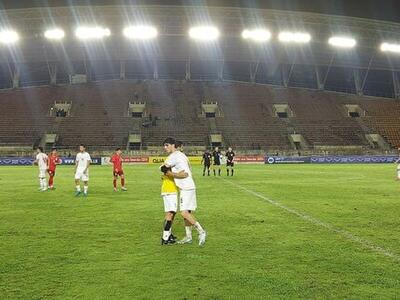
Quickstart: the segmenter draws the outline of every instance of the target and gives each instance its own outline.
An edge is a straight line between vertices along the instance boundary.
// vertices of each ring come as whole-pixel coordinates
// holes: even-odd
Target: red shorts
[[[55,176],[55,169],[53,170],[49,170],[51,169],[47,170],[48,174],[51,176]]]
[[[114,176],[120,176],[124,175],[124,174],[123,170],[119,170],[118,172],[114,170],[113,173]]]

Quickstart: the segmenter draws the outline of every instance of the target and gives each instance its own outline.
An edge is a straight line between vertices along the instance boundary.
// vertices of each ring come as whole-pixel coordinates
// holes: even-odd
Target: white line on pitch
[[[369,249],[375,252],[382,254],[395,260],[400,262],[400,256],[392,252],[374,244],[351,233],[342,229],[333,226],[327,223],[322,222],[315,218],[282,204],[259,193],[242,186],[236,183],[234,183],[223,178],[221,179],[237,188],[238,188],[269,203],[299,217],[304,220],[315,225],[322,227],[330,231],[340,235],[351,241],[356,242],[360,244],[364,247]]]

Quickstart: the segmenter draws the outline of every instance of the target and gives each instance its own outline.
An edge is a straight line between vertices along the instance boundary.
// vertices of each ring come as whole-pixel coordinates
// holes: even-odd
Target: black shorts
[[[208,163],[204,163],[204,167],[209,168],[210,168],[211,164],[209,161]]]
[[[226,166],[229,167],[234,167],[234,162],[232,161],[227,161]]]
[[[216,166],[220,166],[222,164],[219,162],[214,162],[214,164],[212,165]]]

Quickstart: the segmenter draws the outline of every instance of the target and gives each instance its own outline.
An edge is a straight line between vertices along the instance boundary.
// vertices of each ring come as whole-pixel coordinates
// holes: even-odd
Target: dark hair
[[[78,145],[81,146],[85,148],[87,147],[83,144]]]
[[[165,139],[163,143],[163,145],[168,144],[172,144],[176,146],[176,140],[174,138],[170,137],[169,137]]]
[[[36,148],[40,150],[40,152],[43,152],[43,147],[39,146]]]
[[[175,145],[177,148],[180,147],[184,146],[183,145],[183,142],[181,141],[176,140]]]
[[[122,149],[120,148],[119,147],[114,150],[117,151],[118,151]]]
[[[171,168],[164,165],[163,164],[160,168],[161,172],[165,174],[169,171],[171,171]]]
[[[54,147],[50,149],[52,150],[50,151],[56,151],[58,149]]]

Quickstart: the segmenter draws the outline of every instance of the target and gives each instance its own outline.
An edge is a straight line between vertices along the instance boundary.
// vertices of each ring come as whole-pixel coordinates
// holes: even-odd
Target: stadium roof
[[[202,5],[206,5],[210,7],[236,7],[266,9],[287,10],[293,11],[308,12],[364,18],[396,22],[400,22],[400,1],[392,0],[331,0],[327,1],[315,0],[241,0],[215,0],[211,1],[199,0],[191,0],[189,1],[179,0],[84,0],[19,0],[4,0],[0,2],[0,9],[18,9],[38,7],[84,6],[89,5],[99,6],[102,5],[121,5],[125,4],[144,5],[183,5],[188,6],[193,5],[197,6]]]

